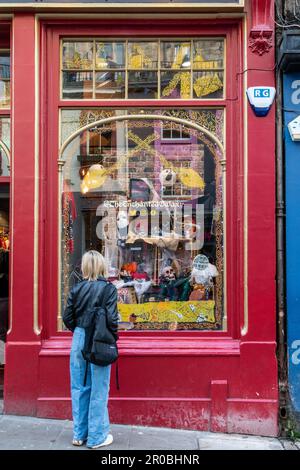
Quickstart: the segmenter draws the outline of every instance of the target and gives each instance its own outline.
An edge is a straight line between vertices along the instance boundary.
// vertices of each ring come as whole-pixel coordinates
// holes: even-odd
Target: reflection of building
[[[11,229],[12,233],[10,331],[7,339],[5,381],[5,412],[62,418],[70,416],[68,366],[71,336],[61,325],[61,309],[71,283],[80,279],[79,262],[84,250],[91,247],[107,252],[115,280],[133,282],[130,286],[122,285],[120,313],[134,325],[134,329],[119,333],[121,390],[117,390],[112,373],[110,405],[112,420],[118,422],[276,435],[277,431],[277,387],[275,351],[274,228],[273,108],[267,117],[256,119],[245,101],[245,87],[261,82],[273,84],[274,52],[272,47],[260,56],[243,42],[259,28],[263,17],[272,33],[271,1],[230,2],[232,6],[200,2],[169,4],[167,20],[154,15],[165,7],[158,3],[146,5],[153,18],[135,16],[136,8],[143,9],[145,5],[120,6],[124,18],[112,12],[109,22],[101,14],[101,3],[58,7],[53,3],[39,2],[24,15],[27,7],[20,2],[14,7],[14,16],[1,31],[0,40],[13,44],[13,108],[2,107],[0,119],[13,114],[12,142],[13,168]],[[102,215],[96,209],[105,202],[125,203],[124,211],[118,206],[112,221],[104,213],[105,241],[97,234]],[[182,22],[183,11],[201,12],[204,7],[207,15],[203,20],[195,14]],[[204,224],[195,217],[197,205],[204,205]],[[173,203],[184,204],[185,211],[175,215]],[[201,231],[204,227],[204,245],[197,245]],[[118,226],[117,244],[110,221]],[[135,208],[126,204],[130,201],[144,204]],[[11,10],[0,0],[0,11]],[[154,206],[166,202],[164,212]],[[215,18],[215,10],[228,16]],[[87,16],[78,11],[79,7],[87,10]],[[45,9],[53,15],[44,17]]]

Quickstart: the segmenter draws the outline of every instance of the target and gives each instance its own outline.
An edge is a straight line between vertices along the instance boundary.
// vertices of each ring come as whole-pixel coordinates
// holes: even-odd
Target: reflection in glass
[[[10,79],[10,52],[8,51],[0,51],[0,78],[3,79]]]
[[[8,107],[10,106],[10,81],[6,80],[1,80],[0,78],[0,108],[3,107],[7,108]]]
[[[93,68],[93,42],[63,42],[63,54],[62,61],[63,69],[80,69],[84,70]]]
[[[109,42],[100,42],[96,44],[96,69],[111,68],[123,68],[125,65],[125,43]]]
[[[102,253],[108,264],[110,281],[114,283],[118,291],[118,306],[122,321],[129,322],[134,330],[219,330],[223,328],[223,193],[221,160],[223,156],[206,134],[190,128],[184,121],[184,125],[168,120],[168,117],[190,118],[191,122],[206,122],[211,129],[222,129],[223,112],[219,110],[150,110],[158,119],[141,114],[141,118],[107,122],[103,125],[96,125],[81,133],[68,145],[63,155],[64,164],[60,182],[61,192],[61,281],[62,309],[70,287],[81,279],[80,266],[81,256],[85,250],[96,249]],[[125,110],[69,110],[61,112],[62,135],[67,135],[76,126],[114,115],[122,116]],[[161,136],[168,131],[177,138],[165,140]],[[141,109],[134,109],[133,114],[140,113]]]
[[[161,73],[161,98],[174,99],[191,99],[191,72],[184,72],[180,71],[176,72],[170,71],[166,71]]]
[[[62,54],[62,64],[63,98],[84,99],[113,99],[117,98],[142,99],[188,99],[223,98],[224,50],[224,39],[210,38],[178,40],[161,40],[109,41],[96,39],[88,41],[63,41]],[[2,95],[9,95],[9,84],[5,90],[2,83]],[[118,73],[104,74],[111,69]]]
[[[0,51],[0,108],[3,107],[9,107],[10,105],[10,52],[8,51]]]
[[[99,99],[116,99],[125,98],[125,72],[96,72],[95,93],[95,97]]]
[[[67,72],[63,72],[63,98],[74,99],[88,99],[93,98],[93,72],[65,71]]]
[[[5,146],[8,150],[9,152],[10,146],[10,118],[8,117],[0,117],[0,140]],[[0,146],[0,176],[4,177],[5,176],[10,176],[10,165],[9,156],[5,150]]]
[[[184,68],[188,69],[191,68],[190,53],[190,41],[181,42],[175,41],[177,42],[161,42],[161,68],[170,68],[177,69]]]
[[[152,99],[157,98],[157,94],[158,82],[157,72],[143,71],[132,71],[128,73],[128,99]]]
[[[211,72],[194,72],[193,77],[193,98],[222,98],[223,94],[223,72],[215,72],[209,71]]]
[[[128,69],[156,69],[158,62],[158,42],[128,42]]]
[[[5,177],[10,176],[10,168],[9,159],[6,153],[0,148],[0,177]]]
[[[224,65],[223,63],[224,49],[224,41],[208,40],[198,40],[193,42],[193,69],[222,69]]]

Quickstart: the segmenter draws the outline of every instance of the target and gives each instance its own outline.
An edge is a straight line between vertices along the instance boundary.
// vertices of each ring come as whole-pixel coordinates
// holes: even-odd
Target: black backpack
[[[107,317],[106,310],[101,305],[103,301],[106,287],[108,285],[108,281],[102,292],[101,301],[98,302],[98,306],[96,306],[84,315],[81,325],[85,330],[85,340],[82,352],[83,357],[86,361],[86,368],[84,380],[84,385],[86,385],[87,372],[88,368],[88,362],[101,366],[107,366],[115,362],[118,358],[118,350],[116,340],[114,336],[108,328],[107,325]],[[117,379],[117,387],[119,388],[118,383]]]

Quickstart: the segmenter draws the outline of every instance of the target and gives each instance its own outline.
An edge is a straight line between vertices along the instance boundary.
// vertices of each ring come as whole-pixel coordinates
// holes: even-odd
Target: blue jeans
[[[72,404],[73,426],[73,439],[80,440],[87,440],[87,446],[93,446],[103,442],[108,435],[110,426],[108,410],[108,400],[110,381],[110,376],[111,366],[103,367],[88,363],[86,386],[84,386],[84,379],[86,367],[86,361],[84,360],[81,352],[84,346],[85,332],[83,328],[76,327],[74,332],[70,357],[71,392]]]

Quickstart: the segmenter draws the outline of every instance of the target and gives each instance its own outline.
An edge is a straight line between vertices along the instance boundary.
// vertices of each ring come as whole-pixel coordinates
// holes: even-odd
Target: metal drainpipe
[[[276,118],[277,122],[276,135],[276,215],[277,240],[277,273],[276,277],[277,293],[277,310],[278,314],[277,329],[277,351],[278,367],[279,389],[279,418],[280,434],[284,436],[287,430],[286,426],[288,395],[287,369],[286,332],[286,325],[285,278],[285,205],[284,165],[283,142],[282,97],[282,82],[281,71],[277,68],[276,79],[277,84],[276,105]]]

